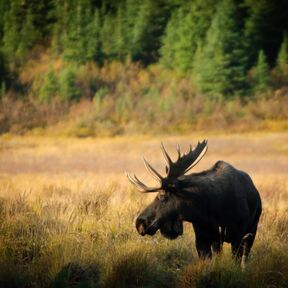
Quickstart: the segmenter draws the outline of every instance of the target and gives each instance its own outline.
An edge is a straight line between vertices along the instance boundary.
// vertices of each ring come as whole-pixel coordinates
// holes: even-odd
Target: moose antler
[[[197,146],[192,149],[192,147],[190,144],[190,148],[187,154],[185,154],[181,155],[180,147],[179,145],[177,146],[178,158],[175,163],[173,162],[165,149],[163,144],[161,142],[161,148],[162,152],[167,164],[166,170],[167,174],[167,178],[174,178],[174,179],[182,175],[183,175],[196,165],[202,158],[205,154],[208,148],[207,144],[209,140],[205,140],[200,143],[199,141],[197,145]]]
[[[167,176],[165,178],[158,173],[143,157],[144,164],[148,172],[161,184],[157,187],[149,187],[139,180],[136,176],[126,172],[126,176],[131,183],[136,186],[136,188],[142,192],[146,193],[151,192],[156,192],[163,189],[163,180],[170,179],[175,179],[180,176],[183,175],[196,165],[202,158],[205,154],[208,148],[207,143],[209,142],[206,140],[198,143],[196,147],[192,149],[191,144],[188,153],[181,155],[180,145],[177,146],[178,159],[174,162],[173,162],[165,149],[163,144],[161,142],[161,148],[162,152],[167,164],[166,168],[166,172]]]
[[[144,184],[144,183],[139,180],[135,174],[133,176],[129,173],[125,172],[126,175],[128,179],[132,184],[136,186],[137,189],[144,193],[155,192],[161,190],[162,186],[162,185],[158,187],[149,187]]]

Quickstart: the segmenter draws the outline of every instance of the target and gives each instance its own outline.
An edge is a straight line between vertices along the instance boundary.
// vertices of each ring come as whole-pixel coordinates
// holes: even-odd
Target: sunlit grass
[[[138,235],[134,226],[135,217],[153,199],[154,195],[143,195],[132,188],[124,177],[123,170],[130,169],[149,181],[141,162],[141,153],[150,158],[154,165],[160,168],[164,165],[158,148],[160,139],[135,138],[104,139],[100,140],[90,139],[80,140],[68,139],[12,138],[1,141],[0,208],[0,287],[182,287],[287,287],[288,275],[288,228],[288,178],[285,172],[288,168],[282,162],[276,163],[274,159],[288,160],[286,136],[274,134],[269,136],[211,136],[209,153],[198,169],[207,168],[218,156],[250,172],[262,196],[264,209],[255,243],[247,269],[244,273],[240,271],[240,267],[231,260],[230,246],[225,244],[223,254],[210,261],[199,261],[195,248],[193,231],[190,223],[185,223],[183,236],[174,241],[169,241],[157,234],[153,237],[142,237]],[[169,151],[173,154],[176,143],[180,142],[184,148],[189,139],[185,137],[172,137],[166,140]],[[248,143],[246,147],[242,146],[244,142]]]

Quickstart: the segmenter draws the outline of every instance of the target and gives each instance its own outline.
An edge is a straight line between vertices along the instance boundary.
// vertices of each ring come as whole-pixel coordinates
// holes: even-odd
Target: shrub
[[[59,95],[61,100],[66,101],[79,100],[81,95],[81,93],[77,85],[76,80],[76,75],[75,71],[71,66],[68,67],[62,70],[59,79],[59,87],[60,85],[59,91]]]

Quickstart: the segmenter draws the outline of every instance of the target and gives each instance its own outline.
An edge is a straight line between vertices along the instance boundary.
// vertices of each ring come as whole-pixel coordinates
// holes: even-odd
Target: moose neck
[[[204,197],[203,198],[203,193],[197,188],[190,187],[189,189],[184,189],[186,190],[179,191],[178,195],[180,203],[181,209],[181,214],[182,218],[184,221],[193,222],[205,221],[206,223],[206,214],[203,214],[203,211],[206,211],[207,209]],[[208,222],[208,217],[207,220]]]

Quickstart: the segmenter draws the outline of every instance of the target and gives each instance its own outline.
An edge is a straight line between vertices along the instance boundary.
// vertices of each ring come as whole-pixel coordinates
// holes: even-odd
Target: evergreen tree
[[[277,71],[282,77],[288,75],[288,39],[286,34],[285,34],[278,54],[277,61]]]
[[[5,0],[0,0],[0,43],[2,43],[3,35],[4,35],[4,31],[5,15],[6,13],[9,9],[9,2]]]
[[[243,95],[246,88],[246,61],[245,54],[246,52],[241,41],[243,35],[242,34],[241,19],[239,19],[239,8],[237,5],[235,0],[223,0],[219,6],[217,12],[207,33],[206,40],[204,44],[201,65],[201,71],[199,71],[199,84],[203,92],[218,97],[222,95],[226,96],[237,95]]]
[[[159,57],[159,50],[161,46],[161,37],[164,31],[166,25],[169,6],[165,3],[167,2],[163,1],[143,0],[139,8],[139,11],[135,20],[131,36],[131,55],[133,60],[137,61],[141,60],[144,64],[148,64],[156,61]]]
[[[175,13],[173,13],[166,27],[164,36],[162,38],[162,45],[160,49],[160,56],[161,54],[160,62],[165,66],[169,68],[176,68],[177,64],[175,62],[176,57],[175,56],[177,51],[175,45],[179,39],[177,31],[177,25],[179,20],[178,19],[181,14],[182,10],[178,9]]]
[[[192,72],[193,76],[195,82],[199,84],[201,81],[201,73],[203,66],[202,68],[203,56],[203,49],[201,43],[198,43],[196,51],[194,55],[192,66],[193,70]]]
[[[269,65],[267,63],[266,57],[264,51],[262,50],[259,51],[258,58],[256,68],[255,86],[254,88],[255,92],[259,92],[262,93],[267,91],[269,87],[270,81],[269,69]]]
[[[3,37],[3,50],[4,54],[8,57],[11,62],[15,62],[15,54],[18,48],[19,40],[20,37],[19,32],[21,26],[17,18],[17,14],[18,14],[20,9],[19,6],[16,1],[12,1],[10,9],[6,11],[4,18]]]
[[[115,29],[115,22],[113,16],[110,14],[108,14],[104,16],[104,20],[103,25],[101,31],[101,44],[103,55],[105,59],[113,59],[113,52],[114,48],[113,41],[112,42],[115,32],[114,27]]]
[[[72,67],[68,67],[62,71],[59,80],[59,92],[60,98],[62,101],[66,101],[77,100],[80,98],[80,91],[76,84],[76,74],[73,68]]]
[[[162,63],[174,68],[178,70],[185,71],[191,69],[193,56],[195,49],[193,30],[194,23],[190,13],[185,13],[181,7],[173,17],[172,15],[171,22],[168,23],[166,31],[166,37],[163,38],[163,44],[162,48],[160,52],[163,56],[161,60]]]
[[[206,0],[205,2],[198,0],[192,2],[186,3],[173,13],[168,23],[162,42],[163,45],[160,50],[161,56],[161,61],[165,66],[184,71],[192,70],[193,56],[197,48],[197,44],[204,41],[207,30],[211,23],[216,7],[217,1]]]
[[[283,32],[288,30],[288,0],[282,0],[273,1],[269,0],[244,0],[247,10],[248,17],[246,17],[245,30],[245,36],[247,48],[247,52],[249,67],[254,66],[257,60],[259,50],[262,49],[266,52],[267,60],[270,65],[274,65],[283,36]]]
[[[59,92],[59,85],[55,74],[53,70],[50,67],[46,73],[44,78],[44,82],[40,89],[38,99],[42,102],[48,102],[52,100]]]
[[[128,52],[129,55],[132,55],[133,51],[133,37],[130,36],[132,36],[137,17],[138,17],[139,8],[142,2],[141,0],[126,0],[125,3],[125,33],[126,45]]]
[[[55,0],[54,3],[54,9],[53,11],[55,19],[55,22],[52,29],[53,30],[53,34],[52,43],[51,42],[52,49],[56,54],[60,54],[62,53],[64,49],[64,45],[65,41],[67,38],[69,19],[69,5],[68,0]]]
[[[87,53],[87,47],[92,48],[89,44],[91,35],[90,34],[91,23],[93,23],[93,16],[91,12],[92,9],[90,4],[90,0],[77,0],[77,3],[75,0],[75,6],[71,5],[70,9],[68,13],[68,19],[67,32],[63,42],[64,46],[64,58],[70,61],[73,61],[79,63],[83,63],[90,59],[91,55],[90,53]]]
[[[33,22],[34,21],[34,17],[30,9],[26,12],[26,17],[21,30],[20,34],[19,45],[17,49],[17,54],[20,58],[22,56],[33,47],[39,38],[40,34],[37,30]]]
[[[101,41],[100,37],[101,33],[101,22],[99,9],[96,9],[92,20],[89,24],[88,22],[87,32],[89,36],[88,39],[86,49],[87,60],[93,61],[93,60],[99,63],[101,63],[102,54],[101,49]]]
[[[115,58],[118,60],[124,60],[126,55],[127,55],[126,43],[125,26],[125,21],[124,17],[125,17],[124,9],[122,5],[119,5],[116,16],[115,23],[114,45],[114,47]]]
[[[269,16],[269,12],[271,8],[271,1],[267,0],[246,0],[247,9],[248,15],[245,22],[244,38],[247,49],[247,59],[250,67],[254,66],[258,56],[259,50],[263,47],[265,47],[264,43],[266,38],[265,32],[267,29],[267,24],[269,25],[266,20]]]

